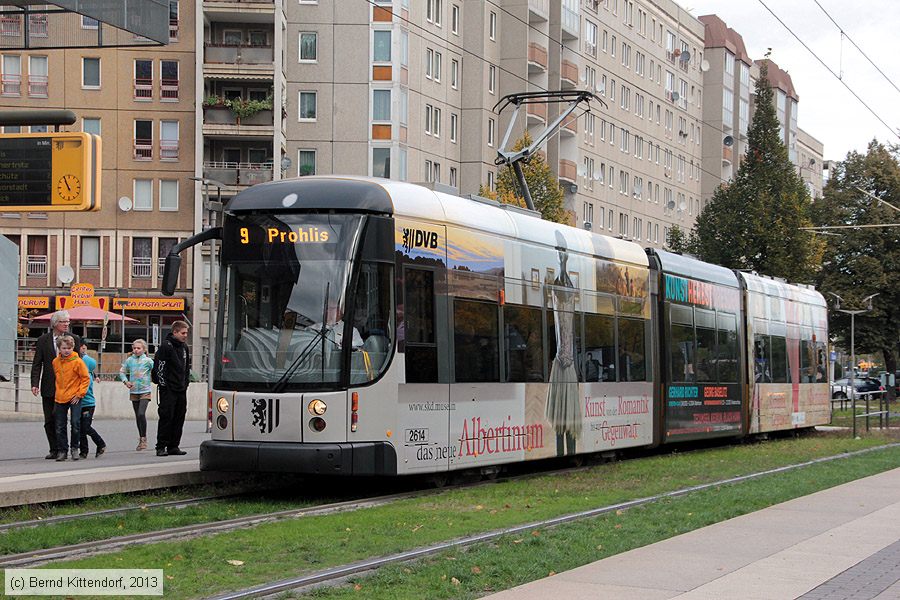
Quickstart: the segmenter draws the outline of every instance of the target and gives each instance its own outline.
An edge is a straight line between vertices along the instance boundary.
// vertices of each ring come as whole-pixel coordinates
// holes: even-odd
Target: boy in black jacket
[[[186,343],[189,327],[186,322],[178,320],[172,323],[171,330],[155,355],[153,369],[151,373],[152,382],[158,384],[159,404],[158,408],[159,416],[156,447],[156,456],[183,455],[187,453],[179,448],[186,412],[187,401],[186,397],[190,375],[191,362],[189,349]]]

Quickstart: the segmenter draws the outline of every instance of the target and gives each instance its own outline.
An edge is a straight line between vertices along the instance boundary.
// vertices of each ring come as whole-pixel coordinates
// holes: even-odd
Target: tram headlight
[[[320,399],[313,399],[308,405],[308,410],[312,415],[317,416],[321,416],[325,414],[327,407],[326,403]]]
[[[220,413],[227,413],[229,406],[228,400],[224,397],[219,397],[216,404],[217,408]]]
[[[320,432],[324,430],[326,426],[325,420],[320,417],[313,417],[309,422],[310,428],[317,432]]]

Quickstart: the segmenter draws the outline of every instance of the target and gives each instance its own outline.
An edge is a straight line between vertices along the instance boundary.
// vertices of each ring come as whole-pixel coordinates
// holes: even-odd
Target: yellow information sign
[[[0,210],[43,211],[99,211],[101,206],[101,141],[99,136],[81,132],[0,134]]]

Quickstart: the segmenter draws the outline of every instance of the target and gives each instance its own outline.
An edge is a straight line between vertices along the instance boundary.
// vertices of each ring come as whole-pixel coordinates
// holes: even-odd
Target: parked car
[[[854,378],[854,387],[856,391],[856,396],[859,397],[863,394],[867,394],[871,392],[883,392],[884,388],[879,380],[871,377]],[[850,389],[848,377],[843,379],[835,380],[831,385],[831,389],[832,399],[844,399],[850,396],[849,391]]]

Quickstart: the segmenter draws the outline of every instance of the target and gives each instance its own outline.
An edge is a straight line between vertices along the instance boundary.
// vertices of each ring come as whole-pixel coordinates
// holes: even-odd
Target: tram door
[[[402,357],[405,364],[405,383],[400,384],[398,412],[398,434],[404,437],[396,441],[401,470],[415,471],[440,471],[448,469],[451,450],[449,435],[450,406],[449,402],[448,347],[446,283],[446,271],[442,265],[429,268],[405,264],[403,270],[402,303],[402,319],[399,325],[404,330],[397,337],[404,340]]]

